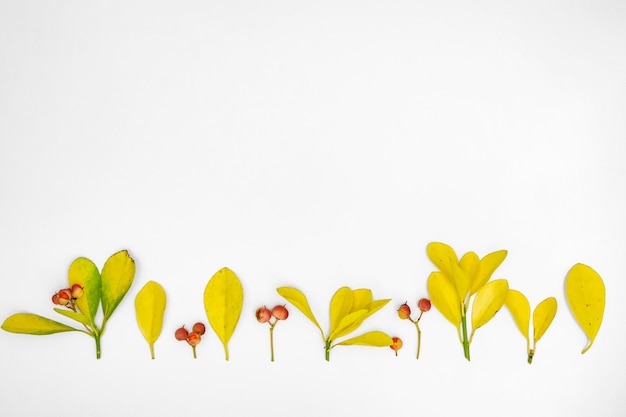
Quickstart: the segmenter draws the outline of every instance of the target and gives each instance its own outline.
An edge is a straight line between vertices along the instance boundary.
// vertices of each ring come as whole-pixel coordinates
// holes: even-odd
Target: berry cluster
[[[256,318],[259,323],[268,323],[270,327],[270,339],[271,361],[274,361],[273,333],[274,328],[279,320],[286,320],[290,314],[284,305],[275,305],[271,310],[264,306],[257,309],[255,314]],[[272,317],[275,318],[273,322],[271,321]]]
[[[84,292],[83,287],[78,284],[73,284],[71,288],[66,288],[60,290],[52,296],[52,302],[57,305],[61,305],[66,307],[76,312],[76,300],[83,296]]]
[[[419,358],[421,343],[421,331],[419,327],[419,322],[424,312],[428,312],[431,308],[431,303],[429,299],[425,298],[421,298],[418,302],[417,305],[420,311],[419,316],[414,320],[410,317],[411,313],[411,309],[407,303],[402,304],[397,311],[399,318],[403,320],[408,320],[413,323],[416,327],[418,336],[417,337],[417,352],[416,359],[420,359]],[[396,352],[396,357],[398,351],[402,346],[402,341],[398,338],[393,338],[394,343],[389,347]]]
[[[186,341],[191,346],[193,351],[194,359],[197,358],[196,351],[196,347],[201,341],[201,336],[205,334],[206,329],[203,323],[198,322],[193,325],[191,333],[187,331],[183,325],[175,331],[175,338],[179,341]]]

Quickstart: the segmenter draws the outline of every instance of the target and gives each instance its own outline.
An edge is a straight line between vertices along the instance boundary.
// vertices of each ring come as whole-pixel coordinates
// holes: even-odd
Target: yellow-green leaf
[[[312,312],[307,299],[305,295],[301,291],[291,287],[280,287],[276,289],[279,295],[280,295],[297,308],[318,328],[322,336],[322,339],[326,339],[323,331],[321,327]]]
[[[79,284],[83,289],[84,295],[76,300],[76,304],[80,310],[87,318],[89,323],[93,323],[100,303],[101,295],[101,276],[95,264],[90,260],[83,257],[79,257],[73,261],[69,268],[68,275],[68,280],[70,289],[75,284]]]
[[[557,300],[553,297],[549,297],[538,304],[533,313],[534,341],[535,345],[544,334],[552,322],[557,312]]]
[[[516,324],[519,330],[527,341],[529,343],[529,333],[530,311],[530,305],[526,297],[520,292],[509,288],[505,301],[505,305],[511,313]]]
[[[427,255],[434,265],[438,267],[440,271],[449,277],[452,278],[451,264],[458,264],[458,258],[455,252],[449,245],[439,242],[430,242],[427,247]]]
[[[479,328],[487,323],[500,309],[506,300],[508,292],[508,282],[504,278],[486,283],[477,293],[472,306],[472,334]]]
[[[228,343],[237,325],[243,306],[243,288],[239,279],[229,268],[222,268],[214,274],[207,284],[204,294],[204,304],[207,317],[209,323],[223,344],[225,352],[225,359],[229,361]]]
[[[470,284],[475,280],[478,275],[480,266],[480,260],[478,256],[475,252],[468,252],[463,255],[459,263],[460,268],[465,272],[470,281]]]
[[[605,307],[605,299],[606,295],[605,286],[603,281],[599,274],[590,267],[580,263],[573,266],[567,274],[565,285],[566,297],[567,302],[574,317],[588,338],[588,344],[582,351],[583,354],[591,347],[601,326]]]
[[[444,275],[442,272],[434,272],[430,274],[427,284],[429,295],[431,302],[444,317],[449,321],[458,329],[461,322],[462,315],[461,312],[461,302],[456,289]]]
[[[122,250],[109,257],[102,269],[101,278],[102,276],[102,300],[103,312],[105,319],[109,318],[124,297],[128,291],[134,279],[135,273],[135,263],[126,250]]]
[[[458,263],[451,262],[450,268],[452,273],[453,282],[460,300],[464,305],[469,292],[470,284],[470,279],[466,274],[461,268]]]
[[[152,359],[155,359],[154,348],[154,344],[160,335],[162,329],[164,314],[166,307],[166,293],[161,285],[153,281],[149,281],[139,292],[135,299],[136,318],[140,330],[143,336],[149,345]]]
[[[332,338],[341,321],[351,312],[354,298],[352,290],[348,287],[340,287],[335,293],[331,299],[329,312],[330,318],[330,322],[329,337]]]
[[[34,335],[46,335],[63,332],[72,331],[77,331],[79,330],[61,323],[35,314],[23,313],[15,314],[7,318],[2,325],[1,328],[7,332]]]
[[[477,273],[472,281],[470,289],[470,294],[475,294],[484,285],[488,282],[499,265],[503,262],[506,257],[508,252],[505,250],[498,250],[500,251],[493,252],[487,255],[480,260],[480,265]]]
[[[357,289],[352,291],[353,293],[353,304],[351,310],[352,312],[358,310],[365,309],[373,300],[372,293],[370,289]]]
[[[378,347],[383,347],[390,346],[394,343],[391,337],[385,333],[380,331],[372,331],[338,343],[333,346],[344,345],[358,345]]]
[[[367,315],[368,311],[366,310],[358,310],[347,315],[340,321],[335,329],[331,332],[329,332],[328,340],[332,341],[338,338],[346,335],[360,326],[360,324],[364,321],[360,319]]]
[[[386,305],[391,299],[384,299],[382,300],[375,300],[365,306],[364,311],[365,309],[366,313],[358,316],[357,318],[350,323],[346,325],[340,325],[341,329],[337,329],[332,337],[329,337],[330,340],[335,340],[340,337],[344,336],[354,331],[368,318],[374,314]]]
[[[82,324],[86,326],[90,326],[90,322],[88,317],[81,313],[69,310],[57,308],[54,308],[54,311],[62,315],[77,321]]]

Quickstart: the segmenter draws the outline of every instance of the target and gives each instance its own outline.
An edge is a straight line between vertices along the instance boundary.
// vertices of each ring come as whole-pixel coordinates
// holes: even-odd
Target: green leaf
[[[530,305],[526,297],[520,292],[509,288],[505,301],[505,305],[511,313],[516,324],[519,330],[527,341],[529,343],[529,333],[530,311]]]
[[[161,285],[153,281],[149,281],[139,292],[135,299],[136,318],[140,330],[143,336],[149,345],[152,359],[155,359],[154,348],[154,344],[159,337],[161,333],[166,305],[166,293]]]
[[[95,264],[90,260],[83,257],[79,257],[73,261],[69,268],[68,275],[68,280],[70,289],[75,284],[79,284],[84,290],[83,296],[76,300],[76,304],[80,310],[87,318],[90,325],[94,325],[94,320],[100,303],[101,295],[101,276]]]
[[[557,300],[553,297],[549,297],[538,304],[533,313],[534,341],[535,344],[543,336],[555,317],[557,310]]]
[[[1,327],[5,331],[13,333],[36,335],[46,335],[70,331],[79,331],[79,330],[61,323],[35,314],[23,313],[19,313],[8,317],[4,322]]]
[[[327,340],[322,329],[312,312],[307,299],[305,295],[301,291],[291,287],[280,287],[276,289],[278,293],[290,303],[301,311],[319,330],[322,336],[322,339]]]
[[[461,302],[456,289],[445,276],[442,272],[432,272],[429,277],[427,285],[430,299],[432,304],[436,307],[439,312],[458,329],[461,322]]]
[[[451,264],[458,264],[458,258],[455,252],[449,245],[439,242],[430,242],[427,247],[427,256],[439,270],[452,280],[452,275]]]
[[[470,294],[474,294],[488,282],[499,265],[503,262],[506,257],[508,252],[504,249],[499,251],[493,252],[487,255],[480,260],[480,265],[477,274],[472,281],[470,289]]]
[[[585,353],[592,345],[601,326],[605,307],[606,292],[604,283],[600,275],[589,266],[580,263],[573,266],[567,274],[565,283],[566,297],[567,302],[574,317],[588,338],[588,344],[581,353]]]
[[[354,300],[353,291],[348,287],[340,287],[335,293],[331,299],[329,312],[330,322],[329,337],[332,338],[336,330],[344,318],[351,312]]]
[[[204,304],[207,317],[209,323],[224,346],[225,355],[225,359],[229,361],[228,343],[237,325],[243,306],[243,288],[239,279],[234,272],[227,268],[222,268],[214,274],[207,284],[204,293]]]
[[[102,303],[105,320],[111,316],[128,291],[134,279],[135,271],[135,263],[126,250],[122,250],[109,257],[102,269]]]
[[[479,328],[486,324],[500,309],[506,300],[508,292],[508,282],[504,278],[486,283],[477,293],[472,306],[472,334]]]
[[[380,331],[372,331],[338,343],[333,346],[346,345],[358,345],[378,347],[383,347],[390,346],[394,343],[391,337],[385,333]]]
[[[72,319],[86,326],[90,326],[91,324],[88,317],[83,314],[69,310],[65,310],[60,308],[54,308],[54,311],[64,316]]]

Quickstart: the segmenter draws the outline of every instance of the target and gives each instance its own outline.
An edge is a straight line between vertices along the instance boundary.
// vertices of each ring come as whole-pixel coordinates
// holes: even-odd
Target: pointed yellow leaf
[[[453,282],[455,287],[461,303],[465,304],[469,292],[470,286],[470,279],[466,274],[461,268],[458,263],[451,262],[450,269],[452,273]]]
[[[290,303],[300,310],[319,330],[322,336],[322,339],[326,339],[323,331],[321,327],[313,314],[306,297],[301,291],[291,287],[277,287],[277,292]]]
[[[454,264],[458,264],[458,259],[456,254],[450,246],[446,244],[438,242],[430,242],[427,247],[427,255],[437,268],[451,279],[452,276],[452,272],[450,268],[451,263]]]
[[[353,291],[353,303],[351,311],[355,311],[363,309],[367,307],[373,300],[372,293],[370,289],[357,289]]]
[[[557,312],[557,300],[553,297],[549,297],[538,304],[533,313],[534,341],[535,345],[544,334],[552,322]]]
[[[567,274],[565,285],[566,297],[567,302],[574,317],[588,338],[588,344],[582,351],[583,354],[591,347],[600,328],[604,314],[606,293],[604,283],[600,275],[589,266],[580,263],[573,266]]]
[[[442,272],[434,272],[430,274],[427,284],[429,295],[431,302],[444,317],[449,321],[458,329],[461,322],[462,313],[461,312],[461,302],[456,289],[444,275]]]
[[[333,331],[329,333],[328,341],[333,341],[340,337],[344,336],[348,334],[360,326],[368,312],[367,310],[360,310],[350,313],[344,317],[342,319],[337,326]]]
[[[505,305],[511,313],[516,324],[519,330],[527,341],[529,343],[529,333],[530,311],[530,305],[526,297],[520,292],[509,288],[505,301]]]
[[[19,313],[8,317],[4,322],[1,327],[5,331],[13,333],[36,335],[47,335],[61,332],[74,331],[79,331],[77,329],[44,317],[35,314],[23,313]]]
[[[330,316],[330,327],[329,334],[332,336],[342,320],[346,316],[350,313],[353,305],[353,291],[347,287],[340,287],[335,293],[331,299],[329,312]]]
[[[479,272],[480,264],[480,260],[478,256],[475,252],[468,252],[464,254],[459,263],[460,268],[462,269],[470,280],[470,283],[474,281],[477,276]]]
[[[208,321],[214,331],[223,344],[225,353],[225,359],[229,360],[228,344],[230,339],[236,328],[243,306],[243,288],[239,279],[234,272],[227,268],[222,268],[214,274],[207,284],[204,293],[204,305]]]
[[[164,314],[166,306],[166,293],[161,285],[153,281],[149,281],[139,292],[135,299],[135,306],[137,323],[142,334],[149,345],[152,359],[155,359],[154,348],[154,344],[160,335],[162,329]]]
[[[358,345],[378,347],[383,347],[390,346],[394,343],[391,337],[385,333],[380,331],[371,331],[356,337],[338,343],[333,346],[344,345]]]
[[[86,326],[90,326],[91,324],[88,317],[83,314],[79,312],[75,312],[70,310],[57,308],[54,308],[54,311],[66,317],[73,319]]]
[[[493,252],[487,255],[480,260],[480,264],[477,275],[475,277],[472,281],[470,289],[470,293],[473,295],[483,286],[488,282],[499,265],[503,262],[506,257],[508,252],[504,249],[499,251]]]
[[[102,283],[102,304],[105,320],[111,316],[128,291],[134,279],[135,273],[135,263],[126,250],[122,250],[109,257],[103,266],[101,275]]]
[[[70,289],[75,284],[79,284],[84,290],[83,296],[76,300],[76,304],[80,310],[87,318],[89,323],[93,324],[97,312],[101,297],[101,276],[95,264],[91,260],[81,257],[74,260],[70,266],[68,272],[68,281]]]
[[[487,323],[500,309],[506,300],[508,292],[508,282],[504,278],[486,283],[477,293],[472,306],[472,334],[479,328]]]

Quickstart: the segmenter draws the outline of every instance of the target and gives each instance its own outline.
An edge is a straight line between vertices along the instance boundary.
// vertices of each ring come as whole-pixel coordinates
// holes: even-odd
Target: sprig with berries
[[[407,302],[401,305],[397,311],[399,317],[404,320],[408,320],[414,324],[416,328],[417,332],[417,350],[416,359],[419,359],[421,344],[421,330],[419,326],[419,322],[424,312],[429,311],[431,307],[431,303],[429,299],[425,298],[421,298],[418,302],[417,305],[420,311],[419,316],[414,320],[410,317],[411,313],[411,310]],[[396,355],[402,344],[399,340],[399,347],[395,348],[393,344],[391,347],[392,349],[396,350]]]
[[[264,306],[257,309],[255,314],[256,318],[259,323],[268,323],[270,327],[269,331],[270,333],[270,339],[271,361],[274,362],[274,351],[273,334],[274,328],[278,322],[278,321],[287,319],[289,315],[288,311],[284,305],[277,305],[270,310],[265,306]],[[270,320],[274,318],[273,322]]]
[[[201,336],[205,334],[206,328],[204,324],[200,322],[196,322],[192,327],[192,331],[190,332],[182,326],[175,331],[175,338],[179,341],[185,341],[192,347],[194,359],[198,358],[196,352],[196,347],[201,341]]]

